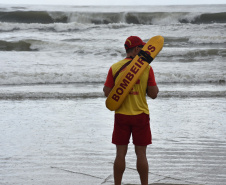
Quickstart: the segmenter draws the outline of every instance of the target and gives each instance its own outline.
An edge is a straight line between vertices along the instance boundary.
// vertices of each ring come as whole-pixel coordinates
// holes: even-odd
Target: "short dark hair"
[[[130,48],[126,50],[126,53],[129,53],[133,51],[135,47],[131,48]]]
[[[137,45],[136,47],[130,48],[126,50],[126,53],[129,53],[133,51],[133,49],[137,47]],[[139,45],[138,47],[141,48],[143,48],[143,45]]]

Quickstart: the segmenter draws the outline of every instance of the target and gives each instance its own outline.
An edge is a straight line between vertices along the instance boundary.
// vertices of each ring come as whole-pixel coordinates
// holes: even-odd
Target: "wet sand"
[[[113,125],[113,112],[108,111],[105,107],[104,102],[105,98],[77,98],[79,99],[63,100],[50,99],[36,100],[0,100],[0,107],[1,116],[0,121],[0,185],[14,185],[18,184],[29,185],[31,184],[36,185],[44,184],[55,185],[68,185],[73,184],[80,185],[113,185],[112,167],[115,155],[115,147],[111,142],[111,137]],[[151,124],[153,139],[153,144],[148,147],[147,152],[150,172],[149,179],[149,184],[159,184],[224,185],[226,181],[226,144],[225,140],[226,132],[226,127],[225,123],[226,117],[226,102],[224,98],[163,98],[156,100],[148,100],[151,112]],[[139,177],[136,169],[134,149],[133,145],[129,143],[129,149],[126,160],[127,166],[123,179],[123,184],[139,184]]]

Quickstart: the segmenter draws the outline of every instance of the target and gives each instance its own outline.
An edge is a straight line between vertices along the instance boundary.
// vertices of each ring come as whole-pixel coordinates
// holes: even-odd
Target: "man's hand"
[[[158,86],[148,86],[147,89],[147,95],[153,99],[157,98],[157,97],[159,90]]]
[[[113,88],[110,88],[106,86],[104,86],[103,90],[106,97],[108,97],[108,96],[110,93],[112,89]]]

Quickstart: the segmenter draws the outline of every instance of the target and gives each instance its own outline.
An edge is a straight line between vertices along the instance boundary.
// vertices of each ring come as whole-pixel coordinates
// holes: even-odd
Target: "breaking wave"
[[[102,72],[99,73],[101,74],[92,73],[88,74],[90,75],[85,75],[86,71],[82,72],[75,72],[71,73],[67,72],[53,72],[55,73],[50,72],[46,73],[47,72],[37,72],[29,73],[29,74],[25,72],[9,72],[0,74],[0,85],[21,85],[50,84],[62,84],[85,83],[100,83],[104,84],[106,76],[106,74]],[[176,72],[172,74],[173,73],[156,72],[156,79],[157,77],[159,83],[206,83],[225,84],[226,80],[226,77],[222,74],[210,74],[198,75],[180,72]]]
[[[3,22],[26,23],[39,23],[43,24],[58,23],[66,23],[73,22],[82,23],[105,24],[116,23],[139,24],[149,25],[156,24],[173,24],[182,23],[201,24],[224,23],[226,23],[226,12],[218,13],[201,13],[179,12],[138,12],[134,13],[130,12],[110,13],[103,12],[99,13],[85,12],[63,12],[55,11],[57,12],[39,11],[13,11],[9,12],[0,12],[0,21]]]
[[[194,43],[190,38],[183,37],[177,38],[165,37],[165,41],[164,45],[165,47],[161,53],[160,57],[178,57],[183,56],[187,58],[201,57],[212,56],[217,56],[226,57],[226,38],[221,37],[215,39],[211,37],[210,38],[206,37],[202,39],[197,37],[195,41],[199,39],[198,43]],[[78,38],[74,39],[65,39],[60,42],[53,42],[45,40],[26,39],[17,41],[8,41],[0,40],[0,51],[45,51],[53,50],[51,51],[70,49],[72,46],[74,49],[74,53],[80,54],[84,54],[86,49],[90,54],[108,56],[109,54],[112,56],[124,56],[124,51],[117,48],[113,49],[105,48],[104,50],[98,51],[91,49],[77,46],[77,42],[90,42],[93,40],[87,39],[82,39]],[[219,47],[213,49],[206,47],[208,46],[214,44]],[[183,47],[189,49],[184,49],[180,50],[180,49],[175,50],[174,46],[175,47],[179,47],[177,46]],[[197,45],[197,49],[191,49],[188,47],[192,46]],[[199,45],[204,46],[205,43],[205,47],[199,47]],[[174,52],[170,52],[173,48]],[[92,39],[95,40],[95,38]]]
[[[38,23],[47,24],[57,22],[67,22],[67,17],[63,16],[58,17],[60,18],[55,18],[55,19],[52,17],[51,16],[48,12],[44,11],[15,11],[11,12],[0,12],[0,21],[3,22],[9,22],[26,23]]]

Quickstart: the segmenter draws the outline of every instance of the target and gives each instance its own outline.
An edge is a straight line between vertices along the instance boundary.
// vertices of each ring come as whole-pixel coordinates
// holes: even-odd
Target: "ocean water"
[[[111,142],[111,134],[113,126],[113,113],[106,109],[104,104],[105,100],[102,90],[109,67],[115,62],[125,58],[124,42],[126,38],[132,35],[137,35],[145,41],[156,35],[162,35],[165,39],[164,47],[152,64],[160,92],[157,100],[148,100],[151,116],[151,124],[153,136],[153,144],[148,149],[148,158],[150,166],[150,183],[166,183],[224,185],[226,181],[226,136],[226,5],[174,6],[145,6],[131,7],[115,6],[111,7],[89,6],[58,6],[0,5],[0,145],[0,184],[91,184],[113,184],[112,163],[114,159],[115,149]],[[128,165],[124,178],[124,184],[139,184],[139,179],[135,169],[135,158],[132,145],[130,145],[127,160]]]

